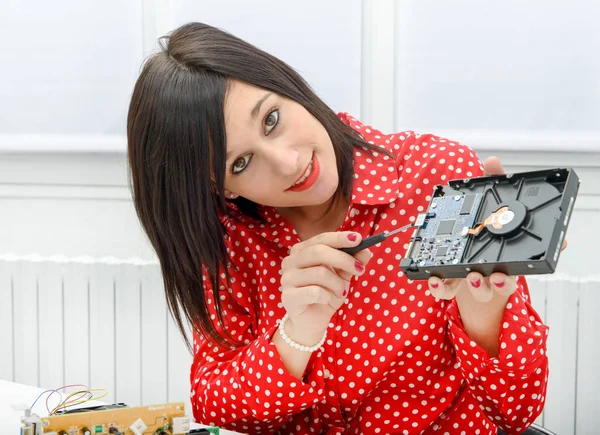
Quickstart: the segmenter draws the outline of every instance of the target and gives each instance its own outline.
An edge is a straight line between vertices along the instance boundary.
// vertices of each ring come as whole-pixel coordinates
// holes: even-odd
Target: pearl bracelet
[[[305,352],[313,352],[321,348],[324,343],[326,339],[327,333],[327,329],[325,332],[321,340],[316,344],[312,346],[307,346],[294,341],[286,334],[285,329],[285,324],[289,319],[289,315],[286,313],[282,319],[279,328],[279,332],[283,340],[290,346],[298,350]]]

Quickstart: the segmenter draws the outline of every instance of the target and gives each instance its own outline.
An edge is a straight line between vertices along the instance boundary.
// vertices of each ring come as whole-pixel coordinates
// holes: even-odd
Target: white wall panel
[[[361,70],[362,15],[361,0],[307,0],[297,3],[276,4],[268,0],[257,0],[250,2],[234,0],[222,0],[210,3],[191,0],[171,0],[170,5],[173,27],[192,21],[198,21],[222,28],[280,58],[298,71],[321,97],[336,111],[348,111],[360,117],[361,91]]]
[[[142,34],[141,3],[106,0],[102,2],[61,0],[51,2],[37,1],[26,3],[16,0],[3,0],[0,18],[0,39],[12,42],[4,46],[0,87],[3,103],[0,113],[0,132],[7,134],[123,134],[125,108],[132,84],[136,76],[142,53]]]
[[[37,293],[38,298],[36,306],[35,315],[38,320],[39,342],[39,371],[40,375],[39,388],[54,388],[64,384],[64,378],[65,356],[62,351],[64,347],[64,322],[59,320],[64,319],[63,288],[63,276],[61,268],[49,263],[40,263],[31,271],[36,279],[38,292]]]
[[[408,1],[397,1],[396,70],[397,127],[423,130],[478,131],[490,135],[561,136],[566,139],[571,135],[582,138],[583,143],[600,151],[600,127],[597,122],[600,111],[600,85],[597,78],[600,73],[600,60],[590,54],[598,51],[600,32],[596,17],[600,12],[598,4],[580,0],[571,1],[561,0],[522,2],[515,0],[494,3],[465,0],[449,2]],[[578,145],[564,141],[564,149],[572,149]]]
[[[13,297],[13,324],[12,329],[14,340],[14,364],[15,382],[23,383],[39,387],[39,359],[40,355],[39,328],[38,318],[40,309],[37,294],[37,284],[34,263],[17,263],[15,267],[15,271],[12,280],[14,286]]]

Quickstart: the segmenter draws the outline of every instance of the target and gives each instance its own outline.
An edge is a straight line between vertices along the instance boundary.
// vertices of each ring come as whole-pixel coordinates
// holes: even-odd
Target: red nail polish
[[[433,289],[437,289],[439,286],[439,284],[437,283],[431,283],[430,285]]]
[[[481,281],[478,279],[474,281],[471,281],[471,285],[476,288],[479,288],[481,284]]]
[[[357,261],[356,260],[355,267],[358,272],[363,272],[364,270],[364,265],[361,263]]]
[[[354,233],[350,233],[352,234],[348,234],[348,239],[353,242],[357,240],[357,235]]]
[[[346,296],[348,292],[349,291],[345,290],[344,291],[342,294],[343,297],[347,297]]]
[[[505,283],[505,281],[502,281],[498,283],[494,282],[494,285],[499,288],[500,288],[504,287]]]

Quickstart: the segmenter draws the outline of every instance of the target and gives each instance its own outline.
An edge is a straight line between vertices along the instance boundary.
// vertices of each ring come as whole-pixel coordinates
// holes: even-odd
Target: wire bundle
[[[85,385],[81,384],[73,384],[47,390],[41,393],[33,403],[30,408],[32,408],[43,395],[47,393],[51,393],[46,398],[46,407],[49,416],[55,415],[61,408],[65,411],[69,408],[94,400],[100,399],[104,397],[108,394],[108,390],[101,388],[89,388]],[[49,406],[49,400],[56,392],[60,397],[60,402],[51,409]],[[59,391],[69,388],[73,388],[76,387],[80,387],[80,389],[69,394],[63,399],[63,394]],[[102,391],[103,393],[96,395],[93,393],[97,391]]]

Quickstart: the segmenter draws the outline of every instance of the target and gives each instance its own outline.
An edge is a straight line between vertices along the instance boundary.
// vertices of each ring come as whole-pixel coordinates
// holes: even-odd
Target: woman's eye
[[[234,162],[232,166],[232,170],[231,170],[233,174],[238,174],[242,172],[248,165],[251,159],[251,155],[247,155],[239,157],[234,161]]]
[[[265,135],[267,135],[275,128],[278,123],[279,119],[279,111],[280,110],[276,109],[271,112],[268,115],[265,119]]]

